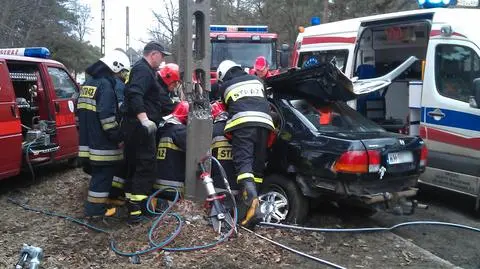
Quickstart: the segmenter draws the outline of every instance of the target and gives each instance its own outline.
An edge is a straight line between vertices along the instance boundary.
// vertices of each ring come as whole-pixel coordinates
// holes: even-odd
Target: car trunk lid
[[[266,85],[273,90],[274,95],[280,95],[284,94],[321,103],[331,101],[347,101],[355,99],[360,95],[366,94],[383,88],[391,84],[393,80],[405,71],[418,59],[412,56],[391,72],[381,77],[370,79],[359,80],[355,78],[351,80],[334,65],[330,63],[323,63],[315,67],[304,69],[291,69],[284,73],[270,77],[265,80]]]
[[[377,134],[375,138],[367,138],[368,134],[364,134],[365,138],[360,139],[368,151],[375,151],[379,153],[380,160],[379,167],[379,173],[381,178],[386,178],[400,174],[418,170],[421,159],[422,147],[424,146],[424,142],[418,137],[408,137],[399,135],[395,135],[391,133],[386,133],[383,137]]]

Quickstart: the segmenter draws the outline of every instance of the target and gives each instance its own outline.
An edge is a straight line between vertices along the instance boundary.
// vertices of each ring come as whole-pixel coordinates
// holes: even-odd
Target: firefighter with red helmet
[[[180,77],[179,66],[176,64],[172,63],[168,63],[160,67],[160,69],[158,72],[159,75],[167,86],[169,91],[171,92],[175,90],[178,86],[180,83]]]
[[[185,100],[176,105],[175,109],[171,114],[164,117],[164,121],[160,125],[157,134],[158,147],[157,148],[157,178],[154,185],[154,190],[166,190],[158,197],[170,200],[173,200],[175,196],[175,191],[170,188],[178,189],[183,194],[185,178],[186,140],[187,130],[186,126],[189,110],[189,104]]]
[[[221,84],[219,88],[223,102],[226,106],[229,114],[229,118],[225,126],[224,132],[232,134],[232,155],[238,183],[242,185],[242,199],[247,208],[246,216],[241,220],[241,224],[245,226],[252,226],[261,221],[263,217],[260,211],[259,202],[256,183],[262,183],[267,151],[267,142],[270,131],[274,129],[274,125],[270,113],[270,106],[265,94],[264,86],[258,77],[247,74],[241,67],[241,66],[230,60],[225,60],[218,66],[217,73],[217,77]]]
[[[254,68],[250,70],[250,75],[255,75],[262,79],[262,80],[274,75],[276,75],[276,72],[272,71],[270,71],[268,62],[264,56],[261,56],[257,57],[254,64]]]
[[[233,166],[232,146],[229,140],[225,135],[224,131],[228,118],[228,113],[224,104],[220,101],[217,101],[211,104],[211,108],[213,121],[213,136],[211,149],[211,153],[220,163],[225,170],[228,182],[234,195],[238,194],[240,188],[236,181],[234,165]],[[223,177],[218,166],[212,163],[212,173],[211,173],[214,183],[215,188],[219,191],[226,191]]]
[[[79,122],[79,157],[90,169],[91,178],[88,193],[87,200],[85,204],[85,215],[89,217],[103,217],[107,210],[106,206],[109,201],[109,196],[113,178],[118,169],[118,165],[123,159],[123,151],[119,145],[122,140],[119,128],[120,117],[118,109],[118,103],[116,94],[114,88],[116,83],[115,76],[119,76],[121,72],[130,67],[130,62],[126,54],[117,50],[110,52],[86,69],[86,73],[91,77],[82,86],[77,106]]]

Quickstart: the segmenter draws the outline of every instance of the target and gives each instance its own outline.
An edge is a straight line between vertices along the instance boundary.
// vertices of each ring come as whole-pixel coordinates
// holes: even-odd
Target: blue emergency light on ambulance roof
[[[420,7],[425,8],[433,8],[446,7],[451,6],[456,4],[456,0],[417,0],[418,3]]]
[[[268,26],[240,26],[220,25],[211,25],[210,28],[210,32],[247,32],[264,33],[268,32]]]
[[[322,24],[321,23],[321,21],[319,17],[312,17],[311,20],[311,25],[313,26]]]

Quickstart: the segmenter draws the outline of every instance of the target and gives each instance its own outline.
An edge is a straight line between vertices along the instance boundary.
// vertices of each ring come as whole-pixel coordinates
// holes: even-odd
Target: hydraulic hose
[[[148,232],[148,239],[151,247],[146,249],[133,252],[124,252],[118,249],[114,240],[112,239],[110,243],[111,249],[117,254],[123,256],[132,257],[148,253],[157,250],[163,250],[172,252],[191,251],[200,250],[214,247],[222,243],[232,236],[232,235],[236,230],[236,226],[231,227],[227,233],[223,235],[216,241],[203,245],[201,245],[186,247],[171,248],[166,246],[170,243],[180,234],[183,223],[182,217],[175,213],[169,213],[171,209],[178,201],[180,196],[178,189],[172,188],[167,188],[169,189],[158,190],[147,199],[146,207],[148,212],[153,215],[156,216],[151,227]],[[162,241],[156,242],[154,238],[154,233],[163,219],[163,218],[168,215],[176,218],[178,222],[177,227],[172,234],[171,234]],[[160,213],[151,208],[152,204],[152,200],[156,198],[160,193],[169,190],[174,190],[176,193],[174,201],[165,211]],[[203,163],[208,159],[213,159],[218,166],[222,174],[226,179],[226,174],[224,169],[216,158],[212,156],[207,156],[201,160],[200,165],[203,169],[205,168]],[[229,192],[234,203],[233,218],[235,223],[237,223],[238,215],[235,200],[230,190]],[[229,189],[228,184],[227,187]]]
[[[242,226],[240,226],[240,227],[248,232],[253,234],[258,237],[271,243],[282,248],[301,256],[302,256],[320,263],[329,266],[333,268],[342,269],[346,269],[346,268],[339,265],[317,257],[309,255],[309,254],[299,251],[287,246],[270,239],[252,231]]]
[[[315,232],[338,233],[345,233],[368,232],[378,232],[391,231],[400,228],[408,226],[428,225],[437,226],[443,226],[457,228],[471,231],[476,232],[480,232],[480,229],[478,228],[460,224],[444,222],[432,221],[414,221],[410,222],[406,222],[397,224],[390,227],[382,227],[360,228],[321,228],[305,227],[293,225],[280,224],[274,223],[264,223],[266,222],[259,223],[263,226],[268,226],[280,228],[309,231]]]
[[[19,206],[25,210],[34,212],[39,213],[50,216],[62,218],[72,222],[86,227],[94,231],[103,233],[110,234],[110,231],[96,227],[96,226],[89,224],[82,220],[75,218],[69,216],[64,214],[58,213],[52,211],[34,208],[27,205],[26,202],[21,202],[12,198],[8,198],[7,201],[18,206]]]

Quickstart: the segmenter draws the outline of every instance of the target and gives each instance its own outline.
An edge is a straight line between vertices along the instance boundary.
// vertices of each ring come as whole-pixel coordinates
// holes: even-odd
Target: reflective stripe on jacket
[[[118,110],[118,104],[116,94],[114,90],[115,81],[113,77],[105,77],[101,78],[91,78],[87,80],[81,90],[77,106],[79,122],[79,158],[88,159],[93,164],[102,165],[117,162],[123,160],[123,150],[118,148],[118,145],[121,140],[120,133],[120,120]]]
[[[270,111],[269,103],[265,96],[263,83],[256,77],[245,73],[241,73],[236,76],[224,82],[220,87],[220,92],[222,93],[223,101],[227,106],[228,111],[230,118],[227,123],[224,131],[228,133],[234,130],[242,127],[251,126],[263,127],[272,130],[274,127],[272,119],[269,113]]]

